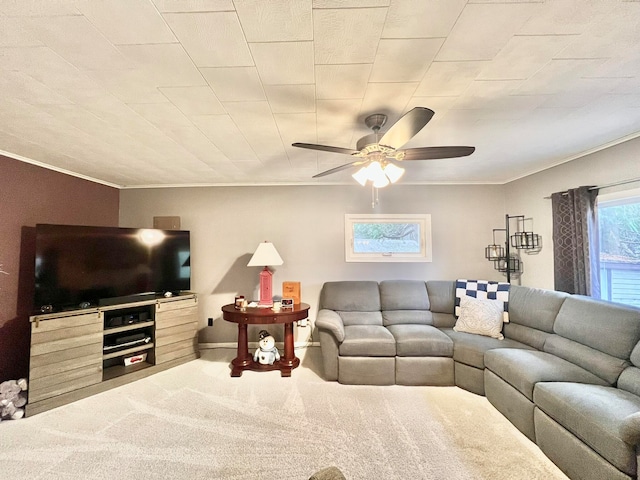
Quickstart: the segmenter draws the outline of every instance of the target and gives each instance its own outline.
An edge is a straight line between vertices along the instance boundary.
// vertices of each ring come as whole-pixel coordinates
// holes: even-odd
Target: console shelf
[[[108,335],[125,332],[127,331],[134,330],[144,327],[153,326],[155,322],[153,321],[148,321],[142,322],[136,324],[128,325],[120,327],[115,327],[105,328],[104,335]]]
[[[197,298],[195,294],[186,294],[173,297],[152,299],[124,304],[32,316],[29,380],[29,402],[26,406],[26,415],[32,415],[119,386],[194,359],[198,357],[197,342],[198,313]],[[125,358],[146,353],[146,360],[132,365],[125,365]],[[141,339],[147,339],[148,343],[130,344]]]
[[[107,354],[103,354],[103,360],[107,360],[115,358],[127,356],[146,350],[155,348],[153,343],[149,343],[133,347],[127,349],[109,353]]]

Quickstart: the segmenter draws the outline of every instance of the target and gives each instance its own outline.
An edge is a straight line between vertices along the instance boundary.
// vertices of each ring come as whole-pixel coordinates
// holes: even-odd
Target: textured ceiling
[[[413,106],[428,106],[437,114],[406,146],[473,145],[477,151],[467,158],[406,162],[405,183],[503,183],[640,134],[640,1],[598,0],[507,1],[403,0],[0,0],[0,152],[117,186],[164,185],[314,183],[312,175],[351,161],[349,156],[292,148],[291,142],[319,143],[354,149],[357,139],[372,132],[362,122],[368,114],[382,112],[389,116],[388,126]],[[323,183],[352,183],[349,170],[318,179]]]

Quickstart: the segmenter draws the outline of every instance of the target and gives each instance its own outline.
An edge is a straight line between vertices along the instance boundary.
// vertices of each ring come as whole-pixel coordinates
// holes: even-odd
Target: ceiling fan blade
[[[415,148],[404,150],[404,156],[403,160],[421,160],[440,159],[460,157],[471,155],[475,151],[475,147],[463,146],[439,146],[437,147],[429,147]]]
[[[398,149],[408,142],[412,138],[430,121],[434,114],[433,110],[423,107],[415,107],[400,118],[382,137],[379,141],[379,143],[393,148]]]
[[[317,178],[332,174],[346,169],[355,166],[357,166],[368,162],[365,160],[356,160],[356,161],[336,167],[317,174],[312,177],[313,178]]]
[[[292,146],[295,147],[303,148],[322,151],[351,155],[358,153],[360,151],[345,148],[329,146],[315,144],[303,143],[293,143]]]

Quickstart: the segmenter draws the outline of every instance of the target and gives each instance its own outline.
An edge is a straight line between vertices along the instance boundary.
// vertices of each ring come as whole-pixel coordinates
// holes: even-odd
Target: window
[[[610,301],[640,307],[640,190],[634,190],[605,195],[599,195],[598,204],[600,280],[601,298]]]
[[[431,216],[427,214],[384,215],[366,214],[358,215],[346,214],[345,219],[345,249],[347,262],[431,262],[432,258],[431,241]]]

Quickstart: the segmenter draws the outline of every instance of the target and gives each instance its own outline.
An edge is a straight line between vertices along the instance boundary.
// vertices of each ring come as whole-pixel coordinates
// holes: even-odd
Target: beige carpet
[[[545,479],[567,479],[533,444],[493,408],[486,399],[454,387],[387,387],[347,386],[325,381],[318,375],[320,356],[318,347],[297,353],[304,359],[291,378],[281,378],[278,372],[245,372],[241,378],[229,378],[228,362],[235,356],[232,350],[206,350],[201,359],[139,381],[23,420],[0,422],[0,477],[13,480],[62,479],[307,479],[315,470],[336,464],[349,479]]]

